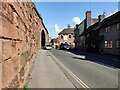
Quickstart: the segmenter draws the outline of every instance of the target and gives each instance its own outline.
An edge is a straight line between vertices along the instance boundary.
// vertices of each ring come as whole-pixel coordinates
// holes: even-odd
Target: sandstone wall
[[[33,3],[29,2],[20,2],[22,3],[16,2],[2,2],[2,16],[0,19],[1,20],[3,20],[0,23],[1,28],[0,29],[0,81],[1,79],[0,86],[2,88],[23,88],[23,87],[26,82],[36,56],[37,52],[40,48],[41,38],[40,40],[41,34],[42,23],[42,19],[41,17],[36,10],[36,9]]]

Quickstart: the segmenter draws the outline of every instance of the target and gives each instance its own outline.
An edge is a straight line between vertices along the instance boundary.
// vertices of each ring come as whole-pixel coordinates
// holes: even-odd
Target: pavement
[[[52,57],[50,55],[47,50],[41,50],[38,55],[37,59],[35,60],[34,67],[31,74],[29,78],[28,88],[75,88],[75,87],[72,83],[67,77],[64,73],[58,66],[54,61]]]

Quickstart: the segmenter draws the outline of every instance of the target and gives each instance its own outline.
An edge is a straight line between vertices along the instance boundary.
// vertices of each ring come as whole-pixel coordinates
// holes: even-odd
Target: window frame
[[[73,38],[71,37],[73,36],[69,35],[69,39]]]
[[[120,47],[120,39],[116,40],[116,48],[119,49]]]
[[[120,23],[117,23],[116,26],[117,30],[119,30],[120,28]]]
[[[63,39],[64,38],[63,35],[60,35],[60,38]]]
[[[105,40],[104,43],[104,48],[107,49],[112,49],[113,47],[113,41],[111,40]]]
[[[105,32],[110,32],[111,31],[111,27],[109,26],[108,25],[105,29]]]

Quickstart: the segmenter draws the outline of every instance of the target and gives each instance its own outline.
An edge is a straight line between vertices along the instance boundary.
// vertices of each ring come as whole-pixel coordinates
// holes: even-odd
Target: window
[[[63,35],[61,35],[61,39],[63,39]]]
[[[87,34],[87,37],[89,37],[89,34]]]
[[[117,30],[120,29],[120,23],[117,23]]]
[[[64,35],[64,40],[67,41],[68,39],[68,35]]]
[[[106,42],[105,40],[105,48],[112,48],[112,41],[111,40],[107,40]]]
[[[79,46],[82,46],[82,43],[79,43]]]
[[[81,36],[80,38],[82,41],[83,37],[83,36]]]
[[[109,32],[110,30],[110,26],[106,27],[106,32]]]
[[[120,48],[120,40],[117,40],[116,43],[116,47],[119,48]]]
[[[69,38],[71,38],[71,35],[69,35]]]

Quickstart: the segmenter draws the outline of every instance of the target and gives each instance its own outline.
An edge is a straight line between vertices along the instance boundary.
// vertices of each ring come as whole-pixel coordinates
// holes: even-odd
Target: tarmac
[[[75,87],[72,83],[67,77],[64,73],[55,62],[48,52],[47,50],[41,50],[38,55],[37,59],[35,61],[33,69],[31,74],[29,78],[28,88],[75,88]]]

